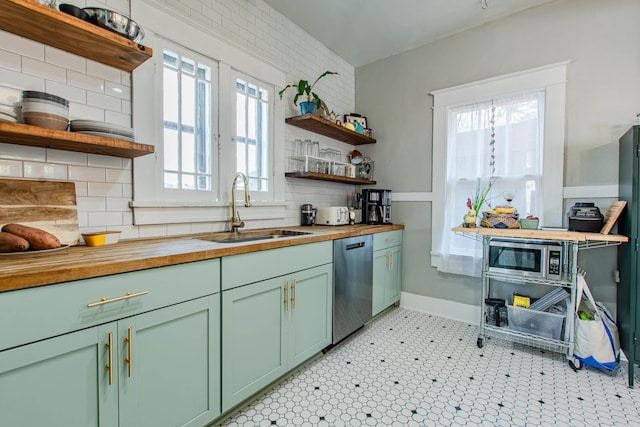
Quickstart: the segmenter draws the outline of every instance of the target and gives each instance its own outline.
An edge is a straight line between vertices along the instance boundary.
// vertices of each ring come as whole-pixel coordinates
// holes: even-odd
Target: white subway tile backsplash
[[[121,112],[106,110],[105,113],[105,117],[104,122],[116,124],[128,127],[132,126],[131,114],[125,114]]]
[[[67,70],[67,82],[69,85],[85,89],[91,91],[99,93],[104,93],[104,89],[105,85],[104,79],[71,70]]]
[[[28,74],[50,80],[61,82],[66,82],[66,70],[63,68],[56,65],[48,64],[44,62],[30,58],[24,57],[22,60],[22,72]]]
[[[14,34],[3,31],[0,31],[0,46],[5,50],[19,54],[23,56],[40,60],[44,60],[44,45],[26,38],[21,37]]]
[[[122,169],[122,166],[124,159],[117,157],[104,155],[92,154],[88,154],[88,165],[91,166],[108,168],[115,169]]]
[[[51,149],[47,149],[46,154],[46,162],[74,165],[87,165],[87,153],[74,152],[63,150]]]
[[[0,67],[16,71],[20,71],[21,65],[21,55],[0,49]]]
[[[107,183],[97,182],[88,182],[88,195],[92,197],[122,197],[122,184]]]
[[[56,65],[70,70],[74,70],[83,74],[86,70],[86,59],[77,55],[49,46],[45,46],[45,61],[50,64]]]
[[[106,181],[109,182],[119,183],[126,184],[132,184],[132,172],[129,170],[106,169]]]
[[[16,88],[22,90],[31,90],[44,91],[45,82],[42,78],[3,68],[0,68],[0,82],[5,86]]]
[[[44,163],[24,162],[23,168],[24,170],[24,178],[30,178],[51,179],[58,180],[64,180],[68,179],[67,167],[66,165],[50,163]]]
[[[123,225],[122,221],[122,217],[121,213],[117,212],[88,212],[87,219],[88,217],[88,222],[87,226],[91,227],[94,226],[114,226]]]
[[[106,211],[111,212],[125,212],[130,211],[129,204],[130,198],[106,198]]]
[[[138,234],[140,238],[155,237],[167,236],[167,225],[150,225],[148,226],[138,226]]]
[[[77,197],[77,203],[78,209],[84,212],[106,212],[106,203],[105,198],[101,197]]]
[[[70,103],[69,112],[70,118],[71,120],[78,119],[90,120],[105,121],[105,110],[100,108],[72,102]]]
[[[107,110],[116,111],[120,112],[121,100],[117,98],[89,91],[87,94],[87,105]]]
[[[39,161],[44,162],[46,158],[45,149],[43,148],[1,143],[0,141],[0,158],[14,160]]]
[[[87,60],[87,74],[98,78],[116,83],[121,83],[121,72],[119,69],[106,65],[91,60]]]
[[[17,160],[4,160],[0,159],[0,176],[11,177],[22,177],[22,162]]]
[[[87,197],[88,195],[88,183],[84,182],[75,182],[76,190],[76,197]]]
[[[88,217],[88,212],[84,211],[78,210],[78,223],[81,233],[84,227],[88,227],[89,222]]]
[[[70,86],[62,83],[51,81],[45,81],[45,92],[53,94],[62,97],[73,103],[86,104],[86,90],[81,88],[75,87]]]
[[[169,224],[167,227],[167,235],[170,236],[184,235],[189,234],[192,232],[192,228],[190,224]]]
[[[123,185],[122,194],[122,196],[128,198],[132,200],[133,198],[133,186],[131,185]]]
[[[107,81],[105,84],[105,94],[109,96],[126,100],[131,101],[131,87]]]
[[[93,183],[96,182],[106,182],[106,171],[104,168],[100,168],[84,166],[69,166],[68,175],[69,173],[69,179],[76,181],[88,181]]]

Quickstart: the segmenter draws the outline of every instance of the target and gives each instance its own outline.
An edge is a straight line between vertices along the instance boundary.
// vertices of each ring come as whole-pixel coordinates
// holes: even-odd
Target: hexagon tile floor
[[[571,369],[563,355],[497,339],[488,339],[482,349],[477,348],[478,326],[397,307],[376,319],[355,335],[283,381],[223,422],[223,426],[459,426],[640,426],[640,386],[630,390],[627,385],[625,365],[621,364],[615,371],[607,372],[588,367],[576,372]]]

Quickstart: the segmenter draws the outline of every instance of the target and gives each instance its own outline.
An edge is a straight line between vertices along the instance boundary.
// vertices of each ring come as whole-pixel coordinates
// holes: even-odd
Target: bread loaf
[[[60,241],[56,236],[38,228],[17,224],[7,224],[1,228],[3,232],[10,233],[25,239],[28,243],[30,248],[35,250],[54,249],[60,247]]]

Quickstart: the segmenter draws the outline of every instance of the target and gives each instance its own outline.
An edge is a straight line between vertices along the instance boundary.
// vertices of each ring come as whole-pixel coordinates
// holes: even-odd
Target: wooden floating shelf
[[[284,174],[287,177],[294,178],[309,179],[327,181],[350,184],[359,185],[375,185],[377,181],[367,180],[368,179],[353,178],[313,172],[288,172]]]
[[[122,36],[32,0],[1,0],[0,5],[0,29],[90,59],[128,72],[132,71],[151,57],[153,53],[152,49],[136,43]]]
[[[345,128],[339,125],[316,115],[307,114],[305,115],[291,117],[286,119],[286,123],[310,131],[347,143],[353,145],[359,145],[376,143],[376,139]]]
[[[133,158],[154,153],[154,146],[126,141],[118,139],[43,128],[36,126],[7,122],[0,122],[0,142],[39,147],[113,156],[127,158]]]

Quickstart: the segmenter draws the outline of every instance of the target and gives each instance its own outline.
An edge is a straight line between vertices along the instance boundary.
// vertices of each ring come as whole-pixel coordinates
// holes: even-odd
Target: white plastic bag
[[[619,360],[620,346],[618,331],[612,316],[602,304],[596,303],[583,276],[579,274],[578,281],[575,320],[574,356],[583,363],[592,366],[609,370],[615,369]],[[585,320],[580,318],[578,314],[581,311],[586,312],[594,320]]]

